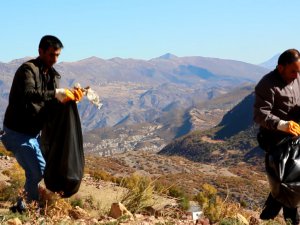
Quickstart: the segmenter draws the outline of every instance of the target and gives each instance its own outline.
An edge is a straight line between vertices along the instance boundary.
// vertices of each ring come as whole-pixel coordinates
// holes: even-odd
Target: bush
[[[110,181],[114,182],[115,180],[115,178],[113,176],[106,172],[101,170],[96,170],[98,171],[89,171],[91,177],[92,177],[98,180],[109,181]]]
[[[221,220],[220,219],[219,225],[244,225],[242,222],[235,218],[225,218]]]
[[[189,201],[188,197],[185,196],[183,197],[179,200],[179,204],[180,208],[184,210],[188,210],[190,207],[190,199]]]
[[[10,185],[5,185],[5,183],[1,184],[0,199],[0,200],[5,201],[16,201],[19,192],[19,195],[23,195],[23,188],[25,181],[25,179],[24,170],[16,163],[8,170],[3,171],[2,173],[10,178]]]
[[[71,206],[73,207],[80,206],[78,207],[83,208],[83,200],[82,199],[78,197],[75,197],[71,199],[70,202]]]
[[[178,201],[180,208],[184,210],[188,210],[190,207],[190,200],[189,198],[182,189],[176,186],[173,186],[169,188],[169,196],[173,197],[178,199]]]
[[[121,201],[130,212],[135,213],[140,211],[145,208],[153,205],[153,202],[152,202],[155,186],[153,181],[149,178],[142,177],[134,174],[134,175],[124,179],[120,186],[127,188],[127,190],[123,197],[122,197]]]
[[[171,188],[170,186],[169,192],[169,196],[177,198],[182,198],[184,197],[184,193],[183,190],[178,187],[174,186],[172,186]]]
[[[198,193],[195,197],[195,199],[202,208],[204,214],[210,221],[214,223],[220,220],[221,216],[222,204],[222,202],[219,196],[217,196],[217,190],[211,185],[207,184],[203,184],[202,187],[202,191]]]

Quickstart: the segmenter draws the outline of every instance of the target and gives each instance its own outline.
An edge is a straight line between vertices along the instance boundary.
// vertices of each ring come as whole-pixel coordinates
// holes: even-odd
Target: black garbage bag
[[[44,181],[47,189],[54,192],[58,193],[63,197],[70,197],[78,191],[83,177],[84,163],[84,158],[82,134],[81,125],[76,103],[72,101],[62,104],[52,104],[48,110],[50,111],[45,125],[42,130],[41,141],[42,150],[45,158],[46,164],[44,175]]]
[[[275,147],[270,150],[266,155],[266,167],[267,175],[271,189],[271,193],[273,197],[287,207],[291,208],[295,208],[300,206],[300,137],[288,137],[283,140]]]

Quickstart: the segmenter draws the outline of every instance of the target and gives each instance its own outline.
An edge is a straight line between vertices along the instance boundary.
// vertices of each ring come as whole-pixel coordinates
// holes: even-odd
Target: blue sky
[[[167,53],[171,53],[180,56],[203,56],[237,60],[256,64],[260,63],[289,48],[300,48],[300,15],[299,11],[300,1],[296,0],[283,1],[279,0],[143,0],[55,0],[48,1],[32,0],[11,0],[1,2],[0,13],[0,24],[1,28],[0,39],[0,62],[6,62],[27,56],[37,56],[39,39],[46,34],[51,34],[60,38],[65,46],[63,50],[59,61],[75,61],[94,56],[105,59],[116,57],[142,59],[151,59]]]

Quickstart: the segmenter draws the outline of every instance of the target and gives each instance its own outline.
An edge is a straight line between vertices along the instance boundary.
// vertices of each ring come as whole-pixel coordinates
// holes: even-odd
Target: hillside
[[[224,116],[218,126],[222,128],[215,134],[215,138],[225,140],[223,139],[229,138],[236,135],[240,132],[245,131],[253,126],[254,122],[253,121],[253,110],[254,100],[255,96],[253,91],[252,93],[244,98],[241,103],[238,104]]]
[[[255,178],[258,180],[262,180],[266,181],[264,163],[264,152],[258,146],[256,139],[257,129],[252,120],[253,115],[252,110],[254,97],[253,92],[245,97],[242,101],[226,113],[218,125],[206,131],[193,131],[186,135],[176,139],[167,145],[160,151],[159,150],[158,155],[173,157],[183,157],[195,163],[215,166],[222,168],[231,168],[231,171],[242,174],[248,178],[252,184],[259,185],[250,178],[259,174],[260,174],[260,178]],[[248,194],[247,197],[248,201],[260,199],[264,194],[260,192],[259,196],[249,190],[257,189],[255,187],[248,187],[245,189],[241,187]],[[230,185],[235,182],[233,177],[229,179],[225,179],[228,186],[231,186],[230,190],[235,189]],[[236,198],[241,199],[241,192],[237,190]],[[219,187],[222,187],[222,183],[210,181]],[[267,191],[267,186],[261,190]],[[219,180],[215,176],[214,179]]]
[[[229,112],[225,114],[221,122],[214,128],[208,131],[201,132],[196,131],[174,141],[162,149],[158,154],[169,155],[176,155],[183,156],[193,161],[209,163],[215,163],[219,165],[233,165],[239,162],[245,162],[259,167],[257,168],[263,171],[263,158],[264,152],[258,148],[258,145],[256,140],[257,128],[252,120],[253,116],[253,106],[254,96],[252,92],[251,94],[247,96]]]

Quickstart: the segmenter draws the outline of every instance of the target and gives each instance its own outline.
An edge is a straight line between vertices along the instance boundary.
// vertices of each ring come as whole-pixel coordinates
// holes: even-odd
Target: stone
[[[109,216],[115,219],[116,219],[124,215],[128,215],[131,218],[133,218],[133,216],[131,212],[127,210],[127,209],[122,203],[118,202],[119,203],[113,203],[111,206],[111,207],[110,211]]]
[[[12,218],[14,219],[9,219],[7,222],[8,225],[22,225],[22,223],[20,219],[18,218]]]
[[[246,225],[249,225],[249,223],[247,219],[243,216],[241,214],[237,213],[237,219],[242,223]]]
[[[78,206],[77,206],[73,209],[69,210],[69,216],[72,218],[76,220],[80,219],[84,219],[89,218],[89,215],[86,211],[82,209]]]

